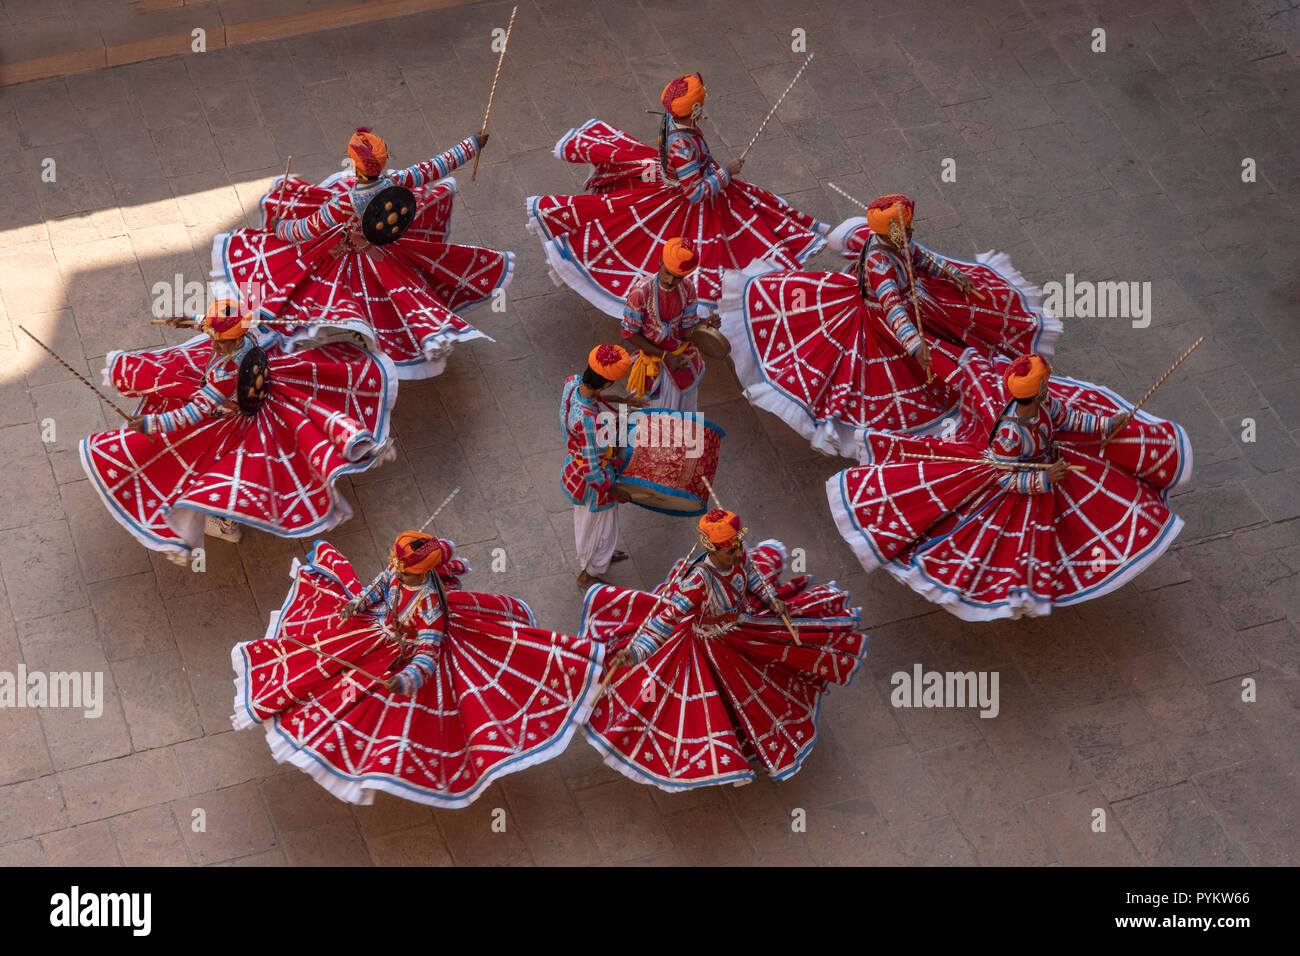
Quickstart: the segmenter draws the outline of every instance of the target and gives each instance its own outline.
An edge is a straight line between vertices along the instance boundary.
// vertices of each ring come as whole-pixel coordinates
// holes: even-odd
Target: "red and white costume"
[[[962,396],[960,419],[950,440],[867,431],[863,464],[832,477],[827,483],[828,500],[840,531],[868,571],[883,565],[894,577],[962,619],[973,621],[1041,615],[1112,592],[1146,568],[1167,549],[1184,524],[1169,508],[1168,493],[1191,479],[1192,453],[1185,431],[1178,425],[1142,412],[1103,450],[1099,443],[1127,404],[1102,386],[1057,376],[1049,379],[1049,395],[1032,422],[1021,422],[1006,398],[1001,376],[1008,363],[983,359],[968,351],[949,380]],[[993,462],[1048,462],[1058,456],[1086,468],[1048,484],[1042,471],[998,468]],[[984,459],[990,463],[941,462],[906,458],[903,453]]]
[[[350,504],[333,487],[340,476],[365,470],[393,456],[388,434],[397,385],[393,364],[383,356],[343,342],[287,353],[268,347],[268,395],[254,415],[241,413],[235,401],[239,365],[255,341],[248,333],[230,358],[215,354],[208,335],[198,335],[180,346],[108,354],[104,380],[124,395],[141,397],[137,413],[144,416],[147,435],[125,428],[89,435],[79,443],[82,465],[111,515],[146,547],[183,558],[203,541],[204,514],[229,519],[286,537],[303,537],[332,528],[351,516]]]
[[[856,262],[848,273],[798,271],[760,261],[726,275],[719,312],[739,378],[749,401],[781,418],[824,453],[859,457],[864,430],[918,431],[927,429],[952,409],[957,399],[938,378],[929,382],[916,356],[921,346],[912,311],[912,282],[899,252],[869,231],[865,219],[850,219],[833,231],[830,242]],[[943,256],[913,241],[909,245],[922,331],[932,355],[942,352],[954,364],[967,347],[989,358],[1032,352],[1050,356],[1062,328],[1060,320],[1042,310],[1042,290],[1028,283],[1003,253],[982,253],[975,263]],[[967,275],[978,292],[963,293],[945,274],[945,269]]]
[[[590,743],[605,756],[605,762],[632,779],[672,792],[713,784],[745,784],[756,776],[751,762],[777,780],[794,775],[815,744],[820,700],[831,683],[848,684],[860,665],[868,638],[857,629],[860,610],[849,606],[849,594],[833,585],[815,585],[808,574],[779,583],[786,557],[782,543],[767,540],[746,553],[730,571],[721,571],[705,556],[670,585],[685,559],[676,562],[668,580],[650,593],[601,584],[587,590],[581,635],[603,642],[612,654],[631,644],[640,662],[615,672],[607,693],[597,702],[585,730]],[[782,622],[763,601],[773,590],[785,604],[804,646],[796,646]]]
[[[268,319],[313,322],[308,325],[277,324],[275,328],[287,347],[327,340],[341,329],[359,334],[393,361],[401,379],[420,379],[440,374],[454,344],[486,336],[456,314],[486,301],[513,278],[513,253],[447,242],[455,182],[448,173],[478,155],[472,136],[436,157],[402,170],[386,170],[373,182],[359,182],[354,173],[335,174],[316,186],[296,177],[277,178],[260,202],[261,220],[258,230],[239,229],[216,236],[212,251],[213,273],[238,292],[245,305]],[[371,245],[361,233],[361,217],[370,200],[391,185],[402,185],[413,192],[419,212],[401,237],[385,245]]]
[[[770,192],[733,177],[713,159],[699,130],[666,117],[662,152],[595,118],[564,136],[555,147],[555,155],[569,162],[593,164],[594,170],[585,185],[592,194],[577,196],[534,196],[528,198],[529,229],[540,237],[555,279],[566,284],[607,314],[620,318],[630,288],[645,275],[659,272],[661,249],[668,239],[682,237],[697,248],[701,263],[694,276],[700,304],[714,308],[721,294],[722,270],[739,268],[758,258],[770,259],[785,268],[793,268],[824,246],[827,226],[795,209]]]
[[[234,646],[231,657],[236,674],[234,727],[241,729],[262,723],[274,758],[297,765],[339,799],[369,805],[379,790],[421,803],[447,808],[467,807],[496,779],[559,755],[588,713],[597,691],[603,648],[591,641],[538,628],[527,605],[509,596],[460,590],[457,576],[469,568],[452,556],[451,542],[442,542],[445,559],[416,589],[403,586],[391,567],[383,572],[354,617],[340,624],[339,611],[364,590],[349,562],[327,542],[317,541],[306,563],[293,562],[293,586],[263,638]],[[313,646],[379,678],[396,676],[406,694],[390,690],[356,670],[286,640]],[[443,579],[448,613],[444,614],[433,574]]]

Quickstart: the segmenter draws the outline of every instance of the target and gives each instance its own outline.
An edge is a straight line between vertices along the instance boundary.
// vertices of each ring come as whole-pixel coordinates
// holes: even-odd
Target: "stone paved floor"
[[[0,862],[8,864],[710,864],[1297,864],[1300,545],[1297,197],[1297,12],[1282,0],[947,3],[523,0],[478,182],[462,174],[452,236],[519,253],[507,314],[473,313],[495,342],[462,347],[439,379],[403,385],[397,413],[399,460],[343,486],[357,516],[328,536],[360,567],[374,566],[390,538],[458,485],[464,490],[439,525],[477,566],[469,585],[519,595],[556,629],[578,626],[570,513],[555,479],[563,448],[553,412],[560,382],[614,325],[550,282],[521,210],[526,194],[577,191],[583,174],[549,154],[556,137],[593,115],[652,138],[651,107],[669,77],[699,68],[709,84],[709,139],[724,161],[736,154],[794,71],[793,29],[819,54],[750,158],[745,176],[831,222],[854,212],[824,185],[832,180],[860,197],[905,190],[917,199],[919,236],[962,257],[1000,247],[1033,282],[1082,278],[1152,282],[1156,314],[1146,330],[1121,319],[1067,319],[1059,367],[1135,398],[1199,334],[1210,338],[1149,405],[1187,426],[1197,454],[1193,486],[1174,500],[1188,527],[1168,555],[1122,591],[1044,619],[967,626],[881,574],[865,576],[832,526],[821,484],[846,462],[819,457],[782,423],[749,407],[724,366],[709,368],[702,405],[729,433],[718,488],[758,532],[807,549],[810,569],[851,589],[872,638],[860,679],[829,695],[816,751],[792,781],[671,796],[624,780],[578,738],[561,758],[502,781],[467,811],[441,812],[381,795],[368,809],[340,804],[299,771],[275,765],[259,732],[231,732],[230,645],[261,634],[304,544],[251,532],[239,547],[212,540],[205,574],[182,572],[137,545],[104,513],[76,460],[75,441],[115,418],[15,330],[22,321],[97,381],[105,351],[165,341],[147,319],[153,282],[204,278],[212,234],[251,221],[258,196],[292,153],[295,172],[317,179],[337,169],[351,127],[368,122],[388,136],[396,163],[431,155],[478,127],[495,57],[488,39],[511,5],[492,2],[358,28],[142,64],[0,90],[0,424],[6,475],[0,485],[0,669],[104,671],[109,699],[98,721],[55,710],[0,710]],[[1002,714],[891,708],[889,674],[921,662],[927,669],[1000,671]],[[625,509],[624,540],[633,557],[611,575],[620,584],[650,586],[692,538],[688,525]],[[507,571],[488,571],[494,547],[508,551]],[[1089,50],[1095,27],[1105,28],[1109,53]],[[940,181],[942,159],[956,159],[957,182]],[[1088,828],[1096,807],[1108,814],[1104,835]],[[1245,677],[1257,682],[1258,702],[1241,701]],[[794,809],[807,811],[806,833],[791,832]],[[1257,181],[1242,183],[1243,158],[1255,160]],[[56,160],[57,182],[41,181],[44,159]],[[494,808],[508,813],[505,833],[490,828]],[[197,807],[206,810],[205,834],[189,825]]]

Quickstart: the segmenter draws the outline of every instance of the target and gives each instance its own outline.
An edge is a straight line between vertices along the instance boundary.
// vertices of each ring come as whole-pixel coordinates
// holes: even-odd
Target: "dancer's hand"
[[[127,427],[140,434],[146,434],[145,425],[145,420],[143,416],[134,416],[126,422]]]
[[[484,132],[482,133],[474,134],[474,138],[479,151],[481,152],[485,147],[491,134]]]
[[[1068,472],[1068,463],[1063,459],[1059,459],[1051,464],[1048,468],[1044,470],[1044,477],[1047,483],[1054,484],[1060,481]]]
[[[636,662],[635,653],[629,648],[624,648],[616,653],[607,663],[607,671],[610,672],[626,667],[634,665]]]
[[[711,312],[704,320],[704,324],[709,327],[716,328],[720,328],[721,324],[721,320],[719,316],[716,312]]]
[[[1125,411],[1113,417],[1110,422],[1110,426],[1105,431],[1110,434],[1116,434],[1125,429],[1132,420],[1134,414],[1130,411]]]
[[[928,344],[922,337],[920,348],[917,356],[918,360],[926,374],[928,380],[932,377],[931,360]]]
[[[769,600],[769,605],[774,613],[779,617],[783,617],[786,612],[786,605],[782,600],[774,595]]]
[[[961,292],[968,294],[973,290],[974,286],[973,281],[965,273],[954,270],[951,274],[952,280]]]
[[[626,490],[616,485],[613,491],[613,496],[618,503],[627,503],[632,500],[630,495]]]
[[[348,601],[339,612],[338,619],[340,623],[346,622],[357,614],[359,608],[354,604]]]
[[[675,354],[671,352],[666,351],[664,355],[664,362],[671,371],[678,371],[687,367],[688,361],[684,356]]]
[[[382,682],[385,688],[391,692],[395,693],[402,694],[403,692],[397,678],[397,674],[383,680]]]
[[[740,158],[737,158],[730,163],[726,168],[730,175],[734,176],[739,174],[743,166],[744,160]]]

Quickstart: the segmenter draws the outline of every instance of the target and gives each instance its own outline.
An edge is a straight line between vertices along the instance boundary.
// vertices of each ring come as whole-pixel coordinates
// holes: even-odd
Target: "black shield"
[[[270,383],[270,376],[266,352],[258,346],[253,346],[241,361],[237,385],[237,400],[241,413],[249,415],[255,414],[261,407],[266,397]]]
[[[362,216],[362,232],[366,239],[374,245],[383,245],[400,238],[415,216],[416,205],[413,193],[403,186],[390,185],[375,196],[366,207]]]

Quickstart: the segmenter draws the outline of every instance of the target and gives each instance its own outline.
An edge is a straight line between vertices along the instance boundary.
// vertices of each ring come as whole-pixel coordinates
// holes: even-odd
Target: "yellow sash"
[[[652,380],[660,374],[659,366],[663,361],[662,357],[648,355],[642,350],[633,364],[628,375],[628,387],[630,392],[640,398],[645,396]],[[692,343],[688,340],[671,353],[675,355],[681,355]]]

